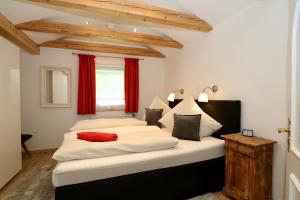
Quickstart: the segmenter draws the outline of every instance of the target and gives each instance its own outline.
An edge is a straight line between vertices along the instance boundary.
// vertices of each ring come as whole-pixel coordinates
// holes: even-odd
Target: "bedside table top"
[[[276,141],[271,140],[259,137],[253,136],[255,137],[249,137],[241,135],[243,134],[237,133],[235,134],[221,135],[221,137],[227,140],[231,140],[234,141],[251,146],[256,147],[272,144],[277,143]]]

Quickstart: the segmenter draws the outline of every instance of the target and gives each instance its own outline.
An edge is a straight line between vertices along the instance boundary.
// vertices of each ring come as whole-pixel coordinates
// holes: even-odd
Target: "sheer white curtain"
[[[124,67],[122,66],[114,66],[102,65],[98,64],[96,68],[96,110],[101,112],[102,111],[120,111],[124,110],[124,74]]]

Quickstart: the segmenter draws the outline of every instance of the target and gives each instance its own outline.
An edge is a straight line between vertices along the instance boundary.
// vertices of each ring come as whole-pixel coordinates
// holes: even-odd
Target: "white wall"
[[[21,170],[21,140],[20,105],[20,49],[16,46],[0,36],[0,49],[3,50],[0,54],[0,123],[0,188],[2,188],[15,174]]]
[[[280,136],[277,132],[277,127],[287,127],[288,83],[287,50],[288,28],[288,1],[284,0],[266,0],[262,1],[256,1],[248,7],[214,27],[213,31],[207,34],[181,32],[178,36],[185,38],[184,49],[179,52],[174,51],[172,55],[167,57],[166,66],[166,94],[176,88],[184,88],[186,92],[186,96],[190,94],[197,98],[199,94],[205,86],[214,84],[218,85],[219,91],[215,94],[209,93],[211,99],[238,99],[242,101],[242,128],[254,129],[255,135],[272,139],[278,141],[274,148],[275,154],[274,160],[273,191],[274,200],[280,200],[284,199],[284,178],[286,143],[286,136]],[[176,32],[173,36],[176,38]]]
[[[62,141],[63,136],[76,121],[84,118],[88,118],[90,116],[77,116],[77,96],[78,62],[78,57],[73,55],[71,50],[42,48],[40,55],[31,55],[25,52],[21,52],[21,100],[22,110],[21,114],[22,124],[22,132],[28,132],[33,134],[33,138],[27,143],[30,150],[55,148],[59,147]],[[42,66],[51,67],[68,67],[72,69],[72,108],[40,108],[40,69]],[[143,116],[144,108],[149,105],[156,94],[162,96],[164,92],[164,59],[145,58],[145,60],[140,62],[140,100],[138,117]],[[101,113],[97,113],[97,117],[122,117],[126,115],[122,112],[109,112]],[[114,64],[123,63],[123,60],[115,59],[97,58],[97,63]],[[100,55],[100,53],[86,52],[81,53]]]

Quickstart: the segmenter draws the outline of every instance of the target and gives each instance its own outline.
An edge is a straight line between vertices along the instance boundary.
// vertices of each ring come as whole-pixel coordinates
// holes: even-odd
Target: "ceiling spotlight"
[[[84,22],[85,25],[89,25],[89,22],[87,21]]]
[[[133,32],[137,32],[137,29],[135,28],[134,27]]]

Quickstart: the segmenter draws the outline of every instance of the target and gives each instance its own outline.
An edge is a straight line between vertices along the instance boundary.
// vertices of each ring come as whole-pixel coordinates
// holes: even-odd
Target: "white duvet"
[[[101,129],[91,130],[97,132],[116,133],[118,136],[118,140],[111,142],[90,142],[77,139],[77,132],[81,131],[75,131],[68,133],[64,134],[64,140],[62,146],[57,150],[53,156],[53,159],[60,161],[65,161],[74,160],[106,157],[132,153],[146,152],[172,148],[176,146],[179,140],[173,137],[167,132],[162,130],[155,126],[128,126],[124,127],[118,127]]]
[[[100,119],[83,120],[76,122],[76,124],[69,130],[73,131],[86,130],[90,130],[99,129],[116,127],[131,126],[146,126],[147,123],[145,121],[136,119],[137,118],[111,118],[103,119],[104,118]]]

